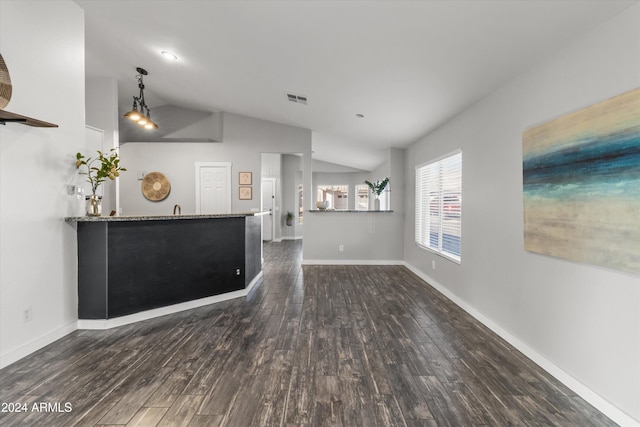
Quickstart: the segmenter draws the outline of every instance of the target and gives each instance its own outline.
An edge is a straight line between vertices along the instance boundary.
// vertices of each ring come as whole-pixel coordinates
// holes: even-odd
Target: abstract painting
[[[524,233],[525,249],[529,251],[633,273],[640,274],[640,89],[636,89],[526,130],[523,135]]]

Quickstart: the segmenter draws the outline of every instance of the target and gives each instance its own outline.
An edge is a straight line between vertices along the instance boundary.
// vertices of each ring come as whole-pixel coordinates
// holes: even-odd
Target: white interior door
[[[263,212],[269,212],[269,215],[262,215],[263,223],[263,241],[272,241],[274,237],[274,218],[273,214],[275,211],[275,178],[263,178],[261,182],[262,193],[261,202]]]
[[[231,164],[227,163],[211,162],[212,163],[196,162],[196,213],[201,214],[222,214],[231,212]]]

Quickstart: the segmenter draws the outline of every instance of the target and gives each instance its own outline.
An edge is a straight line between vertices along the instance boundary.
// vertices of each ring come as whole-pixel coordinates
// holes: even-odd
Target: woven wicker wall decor
[[[0,55],[0,109],[4,109],[8,104],[11,98],[12,92],[12,86],[8,68],[1,54]]]
[[[141,186],[144,197],[151,201],[160,201],[165,199],[169,195],[171,187],[169,182],[165,175],[159,172],[150,172],[145,175],[142,181],[142,185]]]

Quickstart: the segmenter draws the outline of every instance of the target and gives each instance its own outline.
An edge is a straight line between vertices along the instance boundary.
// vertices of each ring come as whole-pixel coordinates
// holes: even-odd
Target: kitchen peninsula
[[[68,223],[76,226],[78,257],[78,310],[79,326],[89,328],[106,328],[245,295],[262,275],[262,260],[261,213],[239,213],[234,214],[150,216],[76,217],[65,218]]]

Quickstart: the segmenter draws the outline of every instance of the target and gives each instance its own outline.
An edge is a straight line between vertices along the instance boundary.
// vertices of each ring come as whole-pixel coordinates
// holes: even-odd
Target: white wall
[[[388,186],[389,192],[389,199],[390,208],[399,215],[404,217],[405,207],[406,186],[405,175],[405,150],[396,148],[389,148],[389,177],[394,179],[390,181]],[[408,196],[413,198],[413,192]]]
[[[432,133],[411,146],[406,152],[407,216],[405,227],[405,260],[423,276],[477,316],[517,344],[530,356],[623,425],[633,425],[640,420],[640,280],[639,276],[525,252],[523,245],[522,135],[524,129],[640,86],[640,5],[636,4],[615,18],[578,39]],[[458,265],[416,247],[413,242],[414,224],[414,168],[418,164],[452,151],[459,148],[463,151],[463,210],[462,264]],[[431,269],[432,259],[436,261],[436,270]]]
[[[74,228],[63,221],[64,217],[73,213],[72,204],[74,196],[68,196],[66,186],[83,182],[75,168],[75,153],[84,147],[84,20],[83,11],[71,1],[0,1],[0,50],[8,67],[13,86],[13,96],[6,110],[58,124],[59,128],[36,128],[11,123],[0,128],[0,368],[75,330],[77,318],[77,260]],[[23,310],[32,309],[32,320],[25,323],[22,319]]]
[[[303,262],[307,264],[370,264],[401,263],[402,259],[402,233],[403,219],[400,214],[389,212],[319,212],[305,212],[305,226]],[[342,244],[343,251],[338,250]]]
[[[195,214],[195,162],[232,162],[232,212],[246,212],[260,208],[260,186],[261,152],[299,152],[303,154],[304,169],[310,172],[311,156],[311,132],[308,130],[224,112],[224,133],[223,142],[219,143],[157,142],[125,143],[120,146],[121,164],[128,170],[120,176],[120,204],[123,215],[138,215],[143,214],[162,215],[171,214],[175,203],[182,205],[182,214]],[[137,178],[137,171],[159,171],[166,175],[171,184],[171,192],[165,200],[158,202],[148,201],[141,193],[141,182]],[[253,171],[253,199],[248,201],[238,199],[238,175],[240,171]]]
[[[118,91],[117,82],[114,78],[100,77],[86,78],[85,93],[86,117],[86,124],[104,131],[103,151],[107,152],[113,148],[119,148]],[[113,210],[117,210],[116,201],[116,181],[106,180],[103,184],[103,199],[102,204],[103,214],[107,215]],[[87,152],[81,151],[84,156],[95,158],[96,152]]]

